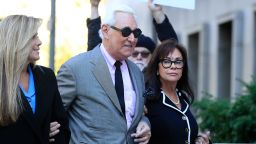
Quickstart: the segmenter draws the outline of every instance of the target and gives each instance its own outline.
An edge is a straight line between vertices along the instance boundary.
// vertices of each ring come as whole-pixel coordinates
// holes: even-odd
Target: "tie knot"
[[[114,67],[119,67],[123,64],[119,61],[116,61],[114,65],[116,66]]]

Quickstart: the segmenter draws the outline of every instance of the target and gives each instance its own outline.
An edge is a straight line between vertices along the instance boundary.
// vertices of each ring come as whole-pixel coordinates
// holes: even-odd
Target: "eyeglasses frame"
[[[134,58],[138,57],[139,53],[140,54],[142,58],[148,58],[151,53],[146,51],[140,51],[142,52],[134,51],[131,56]],[[136,56],[133,56],[135,52],[136,54],[137,52]],[[146,57],[145,55],[146,53]],[[144,56],[143,57],[143,55],[144,55]]]
[[[171,67],[172,65],[173,63],[174,65],[177,69],[182,69],[184,66],[184,60],[174,60],[174,61],[170,59],[164,58],[162,59],[159,60],[159,61],[165,69],[167,69]],[[164,66],[163,62],[167,60],[167,61],[171,61],[169,62],[171,63],[169,67]],[[183,63],[182,67],[177,67],[177,65],[175,64],[177,61],[181,61]]]
[[[121,29],[114,26],[111,26],[109,27],[117,31],[121,32],[121,33],[123,37],[127,37],[132,33],[133,33],[134,37],[137,38],[142,34],[142,31],[138,28],[137,28],[134,30],[133,30],[129,27],[125,27]],[[124,32],[122,31],[127,28],[128,28],[129,28],[129,29],[131,32],[128,36],[125,36]],[[136,35],[135,34],[136,31],[139,31],[139,35],[138,36]]]

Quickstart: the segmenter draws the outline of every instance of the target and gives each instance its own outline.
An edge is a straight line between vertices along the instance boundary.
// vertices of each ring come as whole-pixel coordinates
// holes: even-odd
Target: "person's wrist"
[[[156,11],[153,11],[152,13],[153,17],[156,21],[157,24],[159,24],[163,22],[165,18],[165,17],[164,13],[160,10]]]
[[[153,10],[152,12],[153,16],[157,16],[161,15],[162,11],[161,13],[161,10]]]
[[[99,17],[99,13],[97,8],[91,8],[91,14],[90,19],[95,19]]]
[[[98,6],[91,6],[91,9],[94,10],[98,10]]]

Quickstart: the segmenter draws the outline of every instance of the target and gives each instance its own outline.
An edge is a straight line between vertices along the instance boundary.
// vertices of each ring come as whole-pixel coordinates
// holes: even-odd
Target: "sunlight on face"
[[[38,60],[40,59],[39,50],[40,50],[40,46],[42,43],[37,34],[33,36],[31,43],[31,51],[30,51],[28,59],[29,63],[34,63]]]
[[[120,31],[118,31],[112,28],[110,28],[108,32],[109,40],[108,42],[109,46],[108,50],[116,60],[123,60],[129,57],[132,53],[135,47],[137,40],[134,36],[132,32],[128,37],[123,37]],[[133,15],[128,13],[121,12],[117,12],[115,16],[116,20],[116,22],[114,26],[120,29],[127,27],[131,28],[133,30],[137,28],[137,24]]]

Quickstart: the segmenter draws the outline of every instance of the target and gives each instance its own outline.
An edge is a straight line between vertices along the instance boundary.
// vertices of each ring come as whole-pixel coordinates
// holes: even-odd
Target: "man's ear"
[[[104,38],[108,39],[109,37],[109,32],[110,28],[109,25],[103,24],[101,27],[101,29],[103,37]]]

